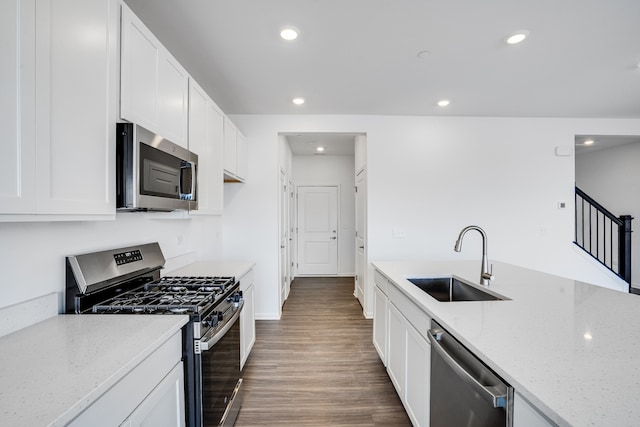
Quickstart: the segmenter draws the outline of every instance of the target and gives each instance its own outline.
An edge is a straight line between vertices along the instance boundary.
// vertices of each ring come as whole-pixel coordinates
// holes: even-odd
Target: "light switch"
[[[400,229],[393,229],[392,233],[392,237],[395,238],[406,238],[406,233],[404,230]]]

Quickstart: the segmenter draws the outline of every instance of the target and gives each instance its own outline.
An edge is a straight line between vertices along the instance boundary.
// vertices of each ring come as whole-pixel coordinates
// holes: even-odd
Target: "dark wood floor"
[[[398,397],[372,344],[372,321],[364,318],[361,307],[353,295],[353,278],[299,278],[294,281],[289,298],[284,307],[281,321],[256,321],[256,341],[243,373],[245,391],[243,405],[236,423],[237,427],[260,426],[411,426],[410,422]]]

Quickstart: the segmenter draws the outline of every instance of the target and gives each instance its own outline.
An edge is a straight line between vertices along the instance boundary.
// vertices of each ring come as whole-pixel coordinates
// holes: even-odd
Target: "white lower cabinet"
[[[185,425],[185,414],[182,355],[182,333],[179,331],[115,384],[105,393],[94,402],[68,425],[73,427],[94,426],[176,426],[181,427]]]
[[[384,365],[387,366],[387,354],[388,350],[387,341],[387,310],[388,298],[378,286],[377,283],[374,287],[374,306],[373,329],[373,343]]]
[[[240,322],[241,332],[240,336],[241,342],[241,351],[240,355],[241,359],[241,370],[243,367],[248,357],[255,342],[256,337],[255,328],[255,288],[253,280],[253,269],[240,278],[240,290],[243,292],[244,306],[240,316]]]
[[[388,337],[389,347],[387,363],[387,372],[401,399],[404,398],[406,370],[406,322],[399,310],[392,304],[388,304]]]
[[[127,420],[120,425],[123,427],[141,427],[145,426],[152,427],[173,427],[185,425],[184,391],[184,373],[182,361],[180,362],[147,397],[135,410]]]
[[[405,407],[410,418],[415,426],[429,426],[430,393],[430,345],[428,341],[418,333],[416,329],[407,323],[406,377],[405,394]]]
[[[374,320],[374,344],[384,363],[384,350],[386,344],[386,362],[387,372],[404,406],[411,421],[414,426],[429,426],[430,390],[430,345],[426,337],[431,321],[430,317],[394,286],[392,282],[388,282],[376,271],[374,275],[375,289]],[[383,294],[383,289],[387,289],[387,294]]]

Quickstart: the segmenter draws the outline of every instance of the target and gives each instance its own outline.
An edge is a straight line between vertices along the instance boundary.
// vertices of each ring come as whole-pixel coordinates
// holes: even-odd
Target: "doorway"
[[[297,210],[298,238],[298,275],[308,275],[333,276],[338,274],[338,186],[299,186],[297,190],[298,205]]]

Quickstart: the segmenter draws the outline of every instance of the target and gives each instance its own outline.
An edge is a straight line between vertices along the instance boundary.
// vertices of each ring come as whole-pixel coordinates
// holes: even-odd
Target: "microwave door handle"
[[[189,192],[192,196],[192,198],[195,198],[195,194],[197,185],[196,180],[196,164],[193,162],[188,162],[190,163],[191,179],[191,188]]]
[[[244,305],[244,301],[240,301],[238,309],[234,314],[230,320],[226,322],[222,329],[210,338],[201,341],[200,345],[201,351],[206,351],[212,348],[228,331],[233,325],[238,318],[242,310]]]
[[[193,196],[195,195],[196,181],[196,166],[194,162],[188,161],[184,161],[184,163],[189,165],[188,169],[191,171],[191,187],[186,193],[182,187],[182,179],[179,180],[178,185],[179,186],[178,191],[179,195],[185,194],[189,194]],[[181,169],[181,175],[186,167],[182,166]]]

